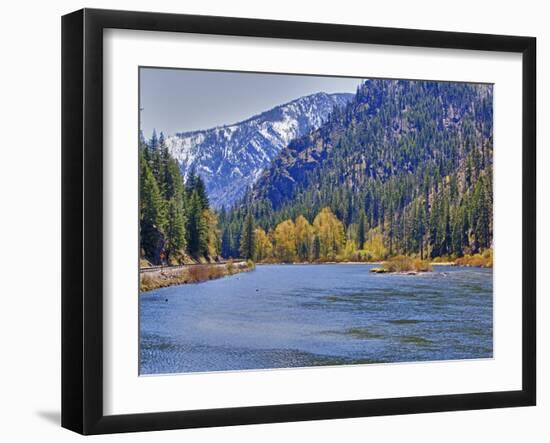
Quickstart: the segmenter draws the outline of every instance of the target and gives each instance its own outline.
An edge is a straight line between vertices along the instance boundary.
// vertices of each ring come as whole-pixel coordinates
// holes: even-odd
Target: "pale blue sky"
[[[216,126],[235,123],[299,97],[318,92],[355,92],[361,78],[349,78],[272,74],[154,68],[140,68],[141,125],[146,139],[150,137],[153,128],[168,135],[178,132],[210,128]]]

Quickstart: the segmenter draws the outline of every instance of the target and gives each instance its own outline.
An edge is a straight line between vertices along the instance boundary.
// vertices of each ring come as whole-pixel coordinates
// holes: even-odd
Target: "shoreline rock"
[[[433,271],[419,271],[415,270],[405,271],[391,271],[384,268],[371,268],[370,272],[382,274],[386,274],[405,275],[415,275],[426,274],[431,272]]]

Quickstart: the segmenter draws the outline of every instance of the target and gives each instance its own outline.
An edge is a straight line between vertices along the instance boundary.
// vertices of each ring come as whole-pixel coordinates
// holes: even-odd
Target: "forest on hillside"
[[[222,233],[222,253],[225,257],[242,255],[240,236],[247,225],[242,221],[252,219],[258,239],[276,252],[277,234],[285,226],[286,231],[295,231],[286,238],[296,238],[291,257],[304,260],[347,259],[380,260],[396,254],[414,255],[422,258],[455,257],[482,252],[492,246],[492,168],[493,158],[492,117],[492,85],[416,81],[368,80],[361,84],[354,99],[344,108],[335,108],[331,117],[319,130],[293,141],[281,153],[240,204],[219,214]],[[331,247],[324,246],[320,219],[332,219]],[[281,255],[272,251],[273,258],[281,260]]]
[[[218,257],[280,262],[349,261],[375,261],[399,254],[435,259],[439,257],[455,258],[488,250],[492,247],[492,166],[493,162],[492,85],[416,81],[368,80],[361,83],[353,100],[343,108],[335,107],[327,122],[317,130],[293,141],[284,149],[240,202],[231,207],[214,212],[210,207],[202,178],[192,171],[184,182],[178,164],[168,151],[162,134],[140,143],[140,236],[141,256],[151,264],[177,264],[189,259],[210,261]]]

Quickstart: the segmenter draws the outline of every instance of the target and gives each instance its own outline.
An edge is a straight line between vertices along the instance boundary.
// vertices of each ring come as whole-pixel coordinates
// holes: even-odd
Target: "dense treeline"
[[[223,209],[218,216],[222,231],[221,252],[224,257],[243,256],[287,261],[300,260],[304,261],[341,258],[378,259],[397,254],[416,255],[421,258],[475,254],[492,246],[493,227],[492,216],[492,87],[488,85],[410,81],[368,80],[359,87],[355,98],[346,108],[336,108],[326,124],[313,133],[293,141],[279,156],[241,203],[227,211]],[[330,220],[330,230],[319,221],[319,217]]]
[[[217,216],[210,208],[203,180],[192,171],[184,183],[177,161],[171,157],[165,144],[163,133],[158,137],[154,131],[151,139],[147,144],[142,137],[139,150],[140,180],[140,241],[141,257],[153,264],[173,264],[182,263],[187,259],[200,260],[208,260],[217,256],[220,246],[217,224]]]

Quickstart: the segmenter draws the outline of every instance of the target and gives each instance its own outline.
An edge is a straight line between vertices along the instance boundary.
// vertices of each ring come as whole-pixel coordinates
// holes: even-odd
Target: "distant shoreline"
[[[140,293],[171,286],[196,283],[199,283],[253,270],[256,266],[275,265],[373,265],[379,266],[384,264],[384,261],[363,262],[361,261],[337,261],[315,262],[259,262],[255,263],[251,261],[239,260],[235,261],[230,260],[219,263],[189,264],[170,266],[144,267],[139,269],[140,275]],[[455,266],[491,268],[493,266],[480,266],[473,264],[466,264],[447,261],[448,262],[435,262],[433,261],[428,263],[432,266],[444,267]]]
[[[383,261],[364,262],[358,261],[352,261],[348,262],[344,261],[332,261],[330,262],[257,262],[256,264],[257,266],[270,265],[330,265],[382,265]],[[429,262],[433,266],[461,266],[454,262]]]
[[[268,265],[378,265],[383,262],[368,262],[352,261],[348,262],[344,261],[328,261],[326,262],[257,262],[256,264],[257,266]]]

